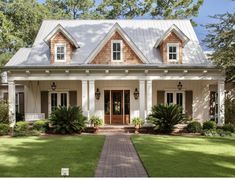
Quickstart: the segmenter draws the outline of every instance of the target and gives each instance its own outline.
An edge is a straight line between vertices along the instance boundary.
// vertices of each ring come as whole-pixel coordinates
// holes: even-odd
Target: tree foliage
[[[214,19],[218,21],[214,23],[211,23],[205,26],[209,33],[208,34],[204,40],[205,44],[206,43],[207,47],[213,50],[213,52],[210,58],[212,60],[219,66],[225,69],[227,76],[227,80],[229,81],[234,79],[235,77],[235,24],[235,13],[227,13],[223,14],[213,16],[210,16]]]

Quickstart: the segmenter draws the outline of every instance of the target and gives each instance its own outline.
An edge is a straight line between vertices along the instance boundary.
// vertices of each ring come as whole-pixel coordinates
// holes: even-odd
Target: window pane
[[[116,51],[120,51],[120,43],[118,43],[116,44],[117,48]]]
[[[169,54],[169,59],[172,59],[173,58],[172,54]]]
[[[176,52],[176,47],[174,45],[172,48],[172,52]]]
[[[116,60],[117,58],[116,52],[113,52],[113,60]]]
[[[65,58],[65,47],[63,46],[57,46],[57,55],[56,53],[57,60],[64,60]]]
[[[172,104],[173,102],[173,93],[167,93],[167,104]]]
[[[104,97],[105,111],[105,115],[110,115],[110,91],[106,91],[103,93],[105,93]]]
[[[113,51],[116,51],[116,43],[113,43]]]
[[[61,93],[61,106],[67,107],[67,93]]]
[[[117,60],[121,60],[120,56],[120,52],[117,52]]]
[[[54,111],[57,107],[57,94],[56,93],[52,93],[51,96],[51,111]]]
[[[177,59],[176,56],[176,54],[173,54],[173,58],[171,59]]]
[[[129,115],[130,113],[130,91],[129,90],[125,90],[124,93],[125,107],[125,115]]]
[[[177,93],[176,96],[176,104],[180,105],[181,107],[183,104],[183,94],[181,93]]]

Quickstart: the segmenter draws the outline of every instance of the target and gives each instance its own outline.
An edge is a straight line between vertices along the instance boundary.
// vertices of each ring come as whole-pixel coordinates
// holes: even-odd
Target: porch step
[[[108,126],[104,126],[100,127],[97,133],[99,134],[114,133],[130,133],[134,132],[134,126],[114,125],[106,125]]]

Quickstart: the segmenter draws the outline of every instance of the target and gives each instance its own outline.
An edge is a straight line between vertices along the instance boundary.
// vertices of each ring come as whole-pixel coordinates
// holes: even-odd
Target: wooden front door
[[[130,120],[130,91],[128,90],[105,90],[104,94],[105,94],[104,98],[105,118],[105,124],[115,124],[120,125],[125,124],[129,124]]]

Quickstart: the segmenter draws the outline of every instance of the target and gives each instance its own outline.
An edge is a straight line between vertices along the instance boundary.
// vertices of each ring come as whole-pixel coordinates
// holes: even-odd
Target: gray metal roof
[[[155,44],[168,29],[173,25],[177,26],[189,39],[183,50],[183,62],[184,66],[203,66],[207,67],[213,65],[206,58],[200,46],[193,28],[189,20],[44,20],[41,26],[32,48],[31,49],[25,48],[20,49],[6,65],[6,67],[12,66],[17,67],[21,66],[32,67],[36,66],[49,67],[61,66],[62,65],[55,64],[51,65],[49,57],[49,47],[44,41],[45,37],[59,24],[75,39],[80,47],[73,54],[71,64],[67,64],[62,66],[76,66],[85,65],[85,63],[90,54],[94,51],[103,39],[116,23],[118,23],[122,29],[128,36],[146,58],[148,60],[147,64],[162,66],[162,59],[160,55],[159,49],[154,48]]]

